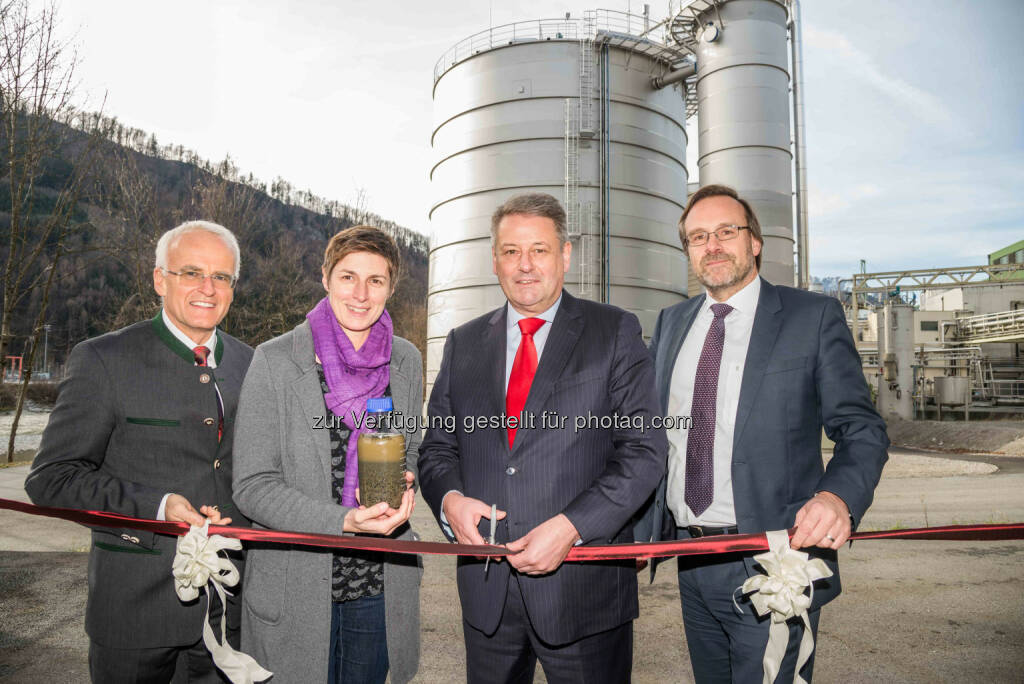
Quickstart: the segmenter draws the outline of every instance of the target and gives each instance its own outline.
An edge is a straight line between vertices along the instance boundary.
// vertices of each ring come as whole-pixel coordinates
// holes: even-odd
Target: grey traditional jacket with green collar
[[[33,501],[41,505],[113,512],[140,518],[155,518],[164,494],[181,493],[195,506],[215,505],[238,526],[248,524],[233,506],[231,484],[234,417],[242,381],[253,354],[252,348],[219,330],[216,369],[195,367],[193,352],[172,335],[159,316],[78,344],[68,358],[66,376],[24,488]],[[171,570],[176,541],[174,537],[126,529],[97,528],[92,532],[86,630],[92,640],[115,649],[178,646],[196,642],[201,636],[206,597],[183,605],[174,592]],[[222,440],[218,443],[217,387],[223,400],[225,426]]]
[[[307,321],[294,330],[258,346],[242,389],[236,434],[235,496],[240,508],[258,526],[282,530],[341,535],[345,515],[350,510],[335,503],[332,493],[329,417],[316,368],[312,334]],[[328,671],[332,597],[331,593],[332,553],[329,549],[300,550],[296,548],[269,546],[248,551],[242,619],[242,649],[274,674],[274,683],[326,681]],[[423,564],[416,556],[388,555],[384,564],[387,640],[392,683],[407,682],[416,674],[419,655],[419,587]],[[390,384],[396,413],[419,419],[422,409],[422,364],[419,351],[406,340],[394,336],[390,366]],[[406,465],[415,474],[420,430],[406,432]],[[413,540],[414,534],[407,524],[394,535]]]

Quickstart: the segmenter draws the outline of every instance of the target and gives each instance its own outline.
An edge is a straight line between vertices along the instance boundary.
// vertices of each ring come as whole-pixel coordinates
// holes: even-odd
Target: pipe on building
[[[652,78],[651,84],[654,89],[658,90],[678,82],[685,80],[696,73],[696,64],[692,63],[679,69],[670,72],[665,75]]]
[[[610,126],[611,108],[610,78],[608,71],[610,58],[607,42],[601,45],[601,214],[603,233],[601,240],[604,250],[604,256],[601,260],[602,271],[600,279],[605,288],[600,300],[606,304],[611,303],[611,174],[610,169],[611,153]]]
[[[796,198],[796,217],[798,240],[798,287],[807,291],[810,287],[808,211],[806,169],[806,153],[803,92],[802,26],[799,0],[789,0],[790,8],[790,40],[793,80],[792,94],[794,117],[794,131]]]

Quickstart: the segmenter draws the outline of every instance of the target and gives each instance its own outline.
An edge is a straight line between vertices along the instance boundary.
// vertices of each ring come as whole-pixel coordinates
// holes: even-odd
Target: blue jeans
[[[384,684],[389,668],[386,635],[385,596],[380,594],[332,604],[331,640],[329,656],[329,684]]]

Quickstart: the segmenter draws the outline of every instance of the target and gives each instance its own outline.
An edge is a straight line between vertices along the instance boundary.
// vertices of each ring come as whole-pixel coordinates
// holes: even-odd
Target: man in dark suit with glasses
[[[679,222],[680,236],[694,270],[707,292],[661,311],[651,342],[661,406],[667,415],[689,415],[693,422],[689,429],[669,429],[668,472],[636,530],[637,541],[654,541],[797,528],[790,544],[824,560],[834,575],[815,584],[808,620],[816,631],[820,607],[840,593],[837,553],[870,504],[887,456],[886,426],[873,407],[859,357],[838,299],[772,284],[758,277],[763,241],[754,209],[731,188],[709,184],[693,194]],[[679,558],[679,581],[687,643],[697,682],[761,681],[770,620],[754,615],[749,600],[739,599],[740,612],[733,605],[734,593],[750,575],[759,574],[749,553]],[[792,682],[803,623],[791,619],[789,645],[778,680]],[[836,444],[831,461],[824,468],[821,451],[821,427]],[[813,658],[801,672],[810,681]]]
[[[25,485],[31,500],[40,505],[113,512],[134,517],[203,524],[246,524],[232,502],[232,430],[240,387],[253,353],[250,347],[216,328],[228,311],[239,271],[239,248],[233,233],[216,224],[193,220],[168,231],[158,241],[153,279],[164,306],[156,317],[78,344],[68,358],[66,376]],[[85,628],[90,638],[89,662],[92,679],[97,682],[223,681],[201,639],[207,596],[185,605],[176,595],[171,570],[177,538],[129,529],[95,528],[92,533]],[[228,641],[238,648],[238,603],[230,599],[227,613]]]

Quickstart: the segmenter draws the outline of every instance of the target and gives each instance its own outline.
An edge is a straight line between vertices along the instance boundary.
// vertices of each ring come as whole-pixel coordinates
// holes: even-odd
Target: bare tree
[[[120,328],[147,315],[151,316],[159,301],[151,285],[155,246],[160,234],[180,218],[180,211],[171,210],[159,191],[152,175],[140,168],[139,155],[120,145],[104,145],[102,153],[97,157],[96,171],[92,176],[90,193],[94,201],[102,206],[104,215],[93,223],[105,222],[103,226],[97,225],[98,246],[102,252],[124,267],[130,277],[131,289],[111,320],[107,322],[109,328]],[[111,132],[107,130],[107,139],[111,140]]]
[[[0,314],[0,362],[5,362],[17,314],[35,320],[29,332],[30,351],[9,440],[7,460],[12,461],[14,440],[32,369],[32,361],[45,318],[51,288],[69,231],[75,224],[73,216],[82,185],[84,162],[95,146],[85,142],[72,151],[67,144],[72,131],[69,126],[76,113],[71,103],[77,57],[72,49],[55,35],[57,25],[54,5],[48,5],[36,13],[26,0],[0,0],[0,175],[10,203],[5,217],[0,206],[0,219],[6,223],[7,232],[0,284],[3,299]],[[44,188],[38,183],[60,151],[73,157],[70,172],[64,175],[58,189]],[[39,308],[35,312],[23,310],[29,295]]]

